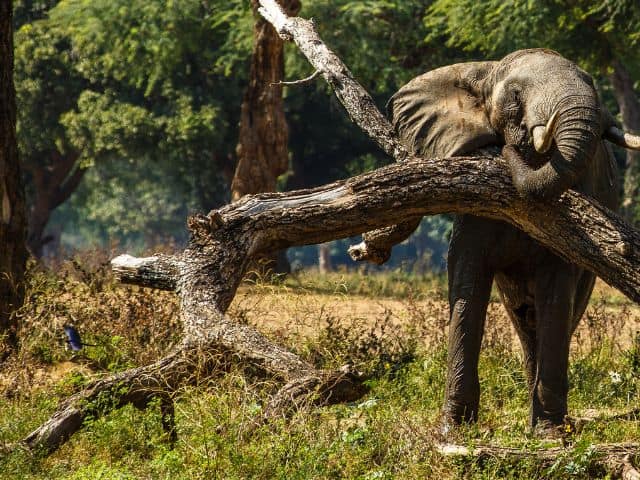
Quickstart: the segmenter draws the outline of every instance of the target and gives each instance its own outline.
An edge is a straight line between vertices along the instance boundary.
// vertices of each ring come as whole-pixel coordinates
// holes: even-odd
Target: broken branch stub
[[[525,231],[561,256],[594,272],[610,284],[617,287],[635,301],[639,301],[636,288],[620,287],[627,279],[634,283],[631,277],[638,276],[637,233],[627,225],[616,215],[590,202],[595,207],[600,209],[609,218],[604,222],[588,223],[592,220],[589,215],[584,216],[578,211],[569,211],[574,207],[568,199],[575,192],[568,192],[560,199],[561,208],[568,207],[561,215],[556,215],[556,206],[546,209],[551,213],[546,220],[539,210],[545,208],[543,203],[531,204],[529,213],[526,208],[520,208],[518,214],[521,218],[506,219],[492,212],[483,212],[480,204],[469,211],[450,211],[446,213],[468,213],[506,220]],[[314,67],[321,72],[355,123],[377,143],[383,150],[397,161],[404,161],[412,156],[399,139],[390,123],[379,111],[366,91],[353,77],[345,65],[321,40],[313,23],[307,20],[287,16],[275,0],[260,0],[260,13],[273,24],[276,30],[289,40],[293,40]],[[350,254],[356,260],[367,260],[382,264],[390,255],[391,247],[409,236],[419,223],[419,217],[405,222],[400,217],[398,223],[378,230],[365,232],[363,242],[350,248]],[[581,232],[573,232],[581,237],[579,242],[585,246],[578,255],[568,254],[565,234],[557,238],[562,245],[556,245],[539,228],[543,222],[546,229],[553,229],[548,223],[557,221],[564,225],[566,221],[573,222],[587,222],[589,228]],[[594,265],[612,255],[616,258],[610,258],[613,269],[621,268],[626,278],[623,282],[617,281],[615,272],[603,273]],[[600,246],[598,238],[609,234],[618,241]],[[486,197],[478,202],[488,201],[490,197]],[[506,170],[506,166],[500,164],[500,168]],[[446,160],[447,164],[451,165],[452,160]],[[608,230],[599,231],[600,227]],[[496,174],[503,176],[501,171]]]
[[[517,196],[506,167],[499,154],[445,159],[413,159],[315,189],[247,196],[208,215],[189,217],[190,243],[182,253],[137,259],[126,255],[113,259],[114,273],[125,283],[176,291],[180,298],[184,341],[160,361],[98,380],[64,402],[53,416],[25,439],[26,445],[54,450],[79,429],[87,415],[97,413],[90,400],[107,394],[112,409],[127,403],[143,404],[153,395],[169,396],[185,385],[195,384],[219,371],[217,358],[234,357],[253,366],[265,376],[276,377],[285,384],[265,408],[266,416],[273,416],[302,403],[319,404],[358,399],[366,391],[357,375],[349,371],[320,371],[293,353],[270,341],[250,326],[237,323],[225,315],[250,260],[263,252],[296,245],[314,244],[379,229],[380,236],[371,235],[371,251],[406,233],[406,225],[415,225],[422,216],[440,213],[470,213],[506,221],[521,229],[568,260],[594,272],[634,300],[640,302],[640,275],[636,275],[640,259],[640,235],[618,216],[576,192],[566,192],[552,208],[544,201],[534,204]],[[284,22],[277,30],[288,31],[300,46],[315,56],[318,70],[340,90],[351,116],[397,160],[409,157],[387,122],[337,57],[324,46],[308,21],[284,19],[276,12],[273,21]],[[313,33],[302,39],[296,29],[301,26]],[[278,7],[273,0],[263,0],[263,7]]]

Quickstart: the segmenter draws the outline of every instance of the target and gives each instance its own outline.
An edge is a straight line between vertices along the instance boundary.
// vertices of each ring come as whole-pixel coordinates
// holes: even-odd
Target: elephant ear
[[[483,83],[498,62],[472,62],[451,65],[428,72],[413,79],[392,96],[387,105],[388,115],[401,138],[414,153],[421,156],[451,156],[464,154],[484,146],[497,143],[501,140],[492,127],[485,109],[482,92]]]

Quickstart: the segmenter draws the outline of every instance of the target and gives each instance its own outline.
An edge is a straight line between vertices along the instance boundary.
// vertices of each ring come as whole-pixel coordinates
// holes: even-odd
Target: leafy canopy
[[[105,164],[124,160],[152,178],[151,171],[172,186],[168,201],[179,205],[182,216],[185,210],[210,208],[226,200],[226,188],[220,176],[235,147],[235,128],[246,75],[244,66],[251,50],[251,18],[247,2],[239,0],[202,2],[197,0],[62,0],[44,15],[34,4],[30,15],[26,3],[21,18],[26,19],[16,35],[16,84],[18,89],[19,110],[18,136],[24,160],[44,169],[60,157],[49,153],[78,152],[83,166],[96,166],[95,174],[86,176],[81,197],[87,201],[75,206],[85,211],[79,218],[89,219],[96,216],[86,210],[92,190],[99,190],[98,184],[112,174]],[[137,191],[139,200],[147,198],[148,182],[125,183],[127,191]],[[121,233],[132,232],[131,224],[109,230]],[[106,222],[118,222],[114,215],[104,217]],[[145,208],[148,211],[158,204],[150,200]],[[134,182],[134,176],[122,176]]]
[[[501,57],[514,50],[525,48],[540,47],[551,48],[580,63],[593,74],[605,70],[614,57],[637,65],[639,57],[638,48],[640,44],[640,3],[635,0],[486,0],[479,2],[472,0],[435,0],[426,17],[426,25],[432,31],[430,38],[446,36],[448,45],[481,52],[492,57]]]

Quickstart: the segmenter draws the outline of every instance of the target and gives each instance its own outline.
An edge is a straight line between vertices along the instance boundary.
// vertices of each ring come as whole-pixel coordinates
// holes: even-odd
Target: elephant
[[[619,129],[599,98],[590,75],[556,52],[544,48],[515,51],[499,61],[485,61],[455,64],[428,72],[413,79],[392,96],[387,105],[388,115],[398,135],[413,154],[425,157],[447,157],[463,155],[486,148],[500,148],[518,194],[532,201],[532,208],[539,208],[539,202],[546,202],[549,208],[566,189],[576,189],[615,211],[619,202],[619,183],[616,165],[608,140],[628,148],[640,149],[640,139]],[[564,260],[520,230],[504,222],[465,214],[456,217],[448,250],[448,277],[450,316],[446,386],[442,426],[445,434],[460,424],[477,420],[480,395],[478,362],[488,302],[493,281],[521,342],[530,397],[530,427],[542,436],[554,435],[567,420],[568,366],[570,339],[588,303],[596,278],[593,273]]]

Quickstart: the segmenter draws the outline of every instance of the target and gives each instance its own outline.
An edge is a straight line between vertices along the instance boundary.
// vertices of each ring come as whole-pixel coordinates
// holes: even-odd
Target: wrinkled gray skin
[[[400,135],[415,153],[428,157],[461,155],[489,145],[502,146],[517,190],[523,197],[548,199],[552,206],[554,198],[570,187],[582,192],[615,210],[618,200],[616,167],[609,147],[601,138],[603,131],[611,125],[610,116],[600,102],[589,75],[555,52],[535,49],[514,52],[499,62],[474,62],[443,67],[415,78],[394,95],[388,105],[390,116]],[[478,359],[491,287],[495,280],[504,305],[517,331],[523,349],[531,401],[531,426],[544,435],[563,422],[567,412],[567,372],[570,339],[585,309],[596,279],[593,274],[563,260],[519,230],[503,222],[466,215],[456,218],[450,244],[448,261],[450,317],[446,395],[444,407],[444,428],[477,418],[479,403]],[[556,111],[558,116],[550,149],[544,154],[539,154],[532,145],[533,128],[545,124]]]

